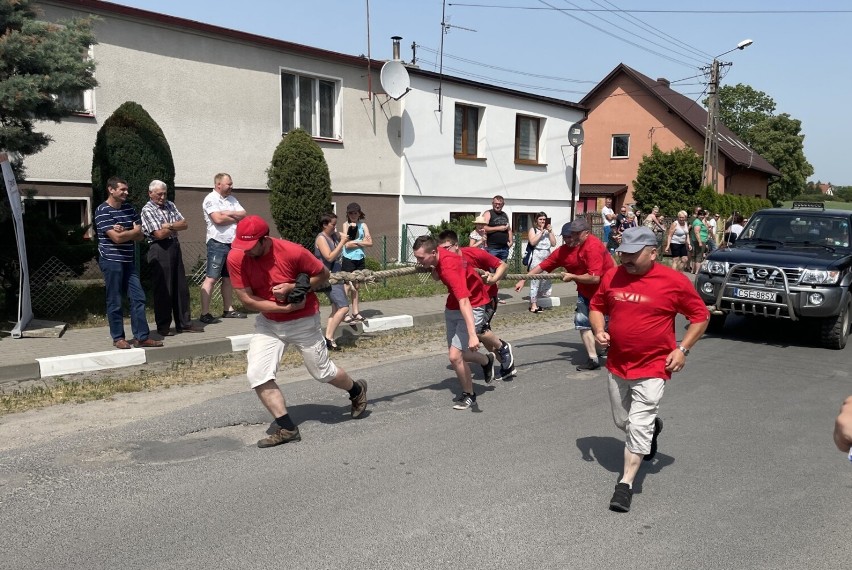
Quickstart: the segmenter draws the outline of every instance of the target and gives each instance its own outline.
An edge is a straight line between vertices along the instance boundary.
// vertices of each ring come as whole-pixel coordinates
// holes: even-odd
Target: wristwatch
[[[690,352],[691,351],[682,345],[678,345],[677,349],[678,348],[684,355],[684,356],[688,356]]]

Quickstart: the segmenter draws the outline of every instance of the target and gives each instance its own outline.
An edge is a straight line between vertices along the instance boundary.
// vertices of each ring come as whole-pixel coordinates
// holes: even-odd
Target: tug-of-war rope
[[[317,287],[317,289],[324,289],[331,285],[343,283],[374,283],[379,280],[419,273],[429,273],[432,269],[419,265],[378,271],[365,269],[348,272],[336,272],[331,274],[328,282]],[[556,273],[545,273],[533,275],[521,274],[507,274],[502,277],[501,281],[536,280],[561,280],[563,272]],[[477,269],[479,275],[486,275],[484,271]]]

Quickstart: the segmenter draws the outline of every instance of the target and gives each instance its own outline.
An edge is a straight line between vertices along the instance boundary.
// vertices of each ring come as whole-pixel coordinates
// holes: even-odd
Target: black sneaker
[[[627,483],[620,482],[616,485],[615,490],[610,502],[610,510],[624,513],[629,512],[630,509],[633,492]]]
[[[655,456],[657,452],[658,445],[657,441],[659,435],[663,429],[663,421],[658,416],[654,421],[654,432],[652,438],[650,453],[644,456],[644,461],[648,461],[652,460]]]
[[[257,447],[262,448],[267,448],[290,442],[301,441],[301,435],[297,426],[293,431],[280,428],[269,436],[257,442]]]
[[[217,323],[220,321],[210,313],[208,313],[200,316],[199,321],[205,324],[212,324]]]
[[[598,359],[589,359],[587,363],[576,367],[576,371],[591,371],[595,370],[600,369],[600,364]]]
[[[495,374],[495,359],[493,354],[489,353],[487,355],[488,362],[482,366],[485,384],[490,384],[494,380]]]
[[[507,368],[501,367],[500,374],[500,380],[507,380],[513,377],[517,376],[517,372],[516,368],[513,363],[511,367]]]
[[[476,406],[476,394],[463,393],[460,400],[454,405],[453,409],[458,410],[466,410],[472,407]]]
[[[499,350],[500,362],[503,369],[514,369],[514,359],[512,347],[508,342],[502,341],[502,345]]]

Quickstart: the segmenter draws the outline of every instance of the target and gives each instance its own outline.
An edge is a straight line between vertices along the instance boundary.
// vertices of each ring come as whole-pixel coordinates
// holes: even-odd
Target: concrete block
[[[542,308],[551,308],[561,306],[561,301],[559,297],[547,297],[545,298],[539,298],[537,301],[537,305]]]
[[[412,316],[408,315],[395,315],[397,316],[379,317],[374,317],[370,318],[363,325],[363,331],[366,333],[375,332],[400,328],[409,328],[414,326],[414,320]]]
[[[249,334],[245,334],[226,337],[231,341],[231,350],[235,352],[240,351],[246,351],[248,350],[251,339],[254,335],[254,333]]]
[[[107,351],[36,359],[40,368],[40,374],[42,378],[46,377],[124,367],[141,365],[146,363],[146,353],[144,349],[116,350]]]

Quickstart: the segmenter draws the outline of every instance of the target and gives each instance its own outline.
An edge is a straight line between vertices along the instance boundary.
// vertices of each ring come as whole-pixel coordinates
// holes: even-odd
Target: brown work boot
[[[115,347],[119,349],[130,349],[134,347],[129,342],[124,339],[120,339],[115,341],[114,342],[114,347]]]
[[[137,339],[133,339],[131,342],[138,348],[146,348],[163,347],[163,342],[149,338],[141,341]]]
[[[267,448],[294,441],[301,441],[301,435],[297,426],[293,431],[280,428],[268,437],[262,439],[257,442],[257,446],[260,448]]]
[[[365,411],[367,404],[367,383],[363,380],[357,380],[356,383],[361,387],[361,391],[359,395],[350,399],[352,403],[351,412],[352,418],[358,418]]]

